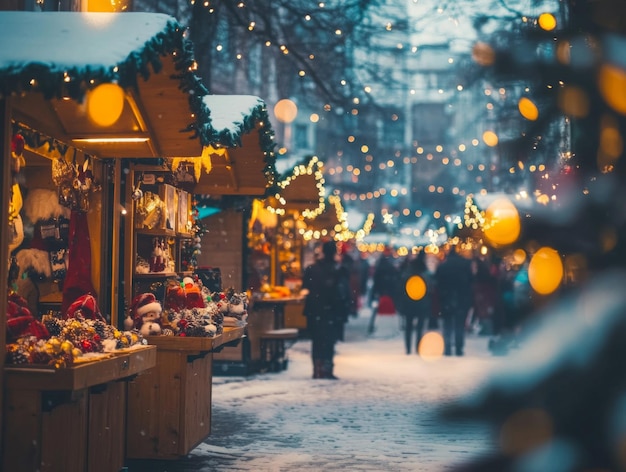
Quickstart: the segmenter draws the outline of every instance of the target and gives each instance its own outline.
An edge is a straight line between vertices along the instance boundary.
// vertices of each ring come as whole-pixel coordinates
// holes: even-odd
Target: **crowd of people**
[[[514,264],[492,255],[473,257],[462,254],[453,246],[438,254],[421,251],[414,255],[399,257],[388,246],[370,263],[371,255],[359,253],[355,248],[330,241],[323,244],[320,257],[304,271],[302,287],[306,296],[304,313],[307,318],[307,327],[312,343],[313,377],[336,379],[333,373],[333,361],[336,342],[342,340],[345,323],[366,303],[371,307],[371,317],[368,324],[368,334],[374,333],[377,316],[396,313],[401,317],[406,354],[417,353],[420,341],[426,330],[434,329],[441,330],[444,342],[444,356],[463,356],[466,332],[472,332],[487,336],[490,348],[495,355],[505,354],[516,341],[516,334],[524,320],[532,312],[533,302],[528,277],[527,264]]]

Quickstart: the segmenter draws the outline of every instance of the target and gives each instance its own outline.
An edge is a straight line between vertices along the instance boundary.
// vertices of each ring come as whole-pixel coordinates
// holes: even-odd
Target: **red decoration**
[[[19,134],[15,134],[12,138],[11,144],[11,148],[12,152],[19,156],[21,156],[23,153],[25,146],[25,141],[23,136]]]

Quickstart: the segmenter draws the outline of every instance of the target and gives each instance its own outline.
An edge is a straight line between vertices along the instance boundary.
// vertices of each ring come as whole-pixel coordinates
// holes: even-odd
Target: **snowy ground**
[[[487,348],[487,337],[468,336],[465,357],[443,357],[428,361],[414,354],[406,356],[398,318],[394,316],[378,316],[375,334],[367,336],[368,310],[363,310],[358,318],[352,318],[347,325],[345,342],[338,343],[335,373],[341,380],[312,380],[309,340],[300,340],[288,350],[289,366],[284,372],[258,374],[247,377],[214,377],[212,434],[185,458],[175,461],[140,461],[129,464],[129,472],[248,471],[262,472],[305,471],[349,471],[432,472],[452,470],[454,466],[491,449],[492,432],[484,425],[471,423],[444,424],[437,416],[438,408],[471,391],[505,358],[491,356]]]

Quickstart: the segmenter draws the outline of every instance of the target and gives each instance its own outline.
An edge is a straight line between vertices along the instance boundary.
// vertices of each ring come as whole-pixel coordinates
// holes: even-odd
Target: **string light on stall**
[[[287,177],[282,181],[275,184],[280,188],[284,190],[302,175],[313,175],[315,179],[315,183],[318,193],[318,205],[313,209],[307,209],[302,212],[303,217],[309,219],[314,218],[322,213],[326,209],[325,198],[326,191],[324,186],[325,182],[323,174],[323,164],[317,156],[313,156],[306,165],[301,164],[293,168],[292,175]],[[282,215],[285,214],[285,209],[278,206],[284,206],[288,204],[285,198],[279,192],[274,195],[274,199],[268,199],[269,204],[265,207],[270,212]]]

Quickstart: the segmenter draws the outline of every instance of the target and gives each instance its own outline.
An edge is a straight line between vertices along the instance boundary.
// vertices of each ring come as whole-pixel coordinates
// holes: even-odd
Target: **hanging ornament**
[[[24,158],[23,153],[25,146],[25,141],[23,136],[18,133],[13,136],[11,142],[11,148],[13,160],[12,161],[12,171],[14,176],[19,173],[22,167],[24,167],[26,163]]]

